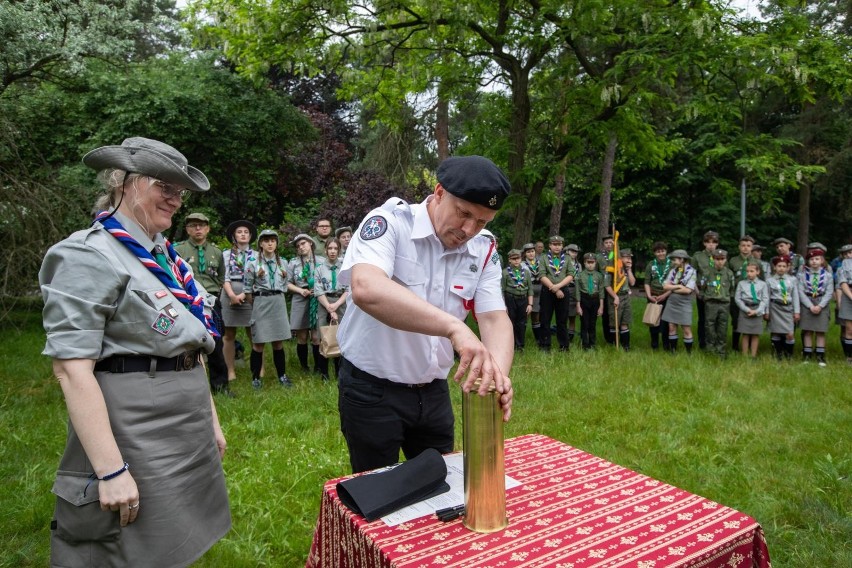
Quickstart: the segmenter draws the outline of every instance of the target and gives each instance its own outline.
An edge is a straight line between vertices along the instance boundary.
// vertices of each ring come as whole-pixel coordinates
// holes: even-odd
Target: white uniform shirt
[[[339,278],[342,285],[351,285],[351,268],[357,264],[369,264],[379,267],[391,278],[431,304],[462,320],[467,316],[466,301],[474,299],[476,313],[506,310],[501,291],[501,267],[489,233],[485,230],[459,248],[447,250],[436,235],[426,207],[431,196],[421,204],[410,205],[394,197],[369,214],[350,241]],[[394,329],[378,321],[355,305],[351,293],[347,300],[346,316],[341,322],[338,338],[343,356],[364,372],[399,383],[414,384],[429,382],[435,379],[446,379],[454,361],[453,349],[449,339]]]

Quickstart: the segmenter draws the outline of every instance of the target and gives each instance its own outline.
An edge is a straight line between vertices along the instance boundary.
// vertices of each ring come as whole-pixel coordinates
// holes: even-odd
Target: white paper
[[[421,517],[433,514],[436,510],[464,505],[463,453],[454,453],[443,456],[447,466],[447,473],[446,482],[451,487],[449,491],[423,501],[413,504],[381,518],[386,525],[391,527]],[[505,481],[505,486],[507,490],[522,484],[518,481],[506,476]]]

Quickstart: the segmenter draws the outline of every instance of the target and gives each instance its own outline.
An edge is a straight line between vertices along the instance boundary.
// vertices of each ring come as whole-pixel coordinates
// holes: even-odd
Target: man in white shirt
[[[493,382],[499,394],[505,420],[509,420],[513,395],[509,375],[513,357],[513,334],[500,289],[501,268],[494,238],[484,228],[494,217],[511,189],[505,176],[491,161],[477,155],[446,159],[438,169],[436,190],[423,203],[411,205],[395,198],[369,213],[351,240],[340,276],[342,284],[351,286],[346,314],[337,333],[343,357],[339,377],[339,405],[341,428],[348,445],[353,473],[398,463],[400,448],[408,460],[431,447],[443,453],[454,451],[454,418],[446,379],[454,362],[454,351],[459,354],[459,366],[452,378],[470,392],[476,379],[482,378],[479,393],[484,395]],[[481,341],[463,321],[471,309],[478,319]]]

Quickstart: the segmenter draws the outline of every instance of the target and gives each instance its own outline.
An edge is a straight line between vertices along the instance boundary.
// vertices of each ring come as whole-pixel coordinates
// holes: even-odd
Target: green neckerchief
[[[203,245],[199,246],[196,246],[198,254],[198,259],[199,273],[205,273],[206,269],[206,263],[204,247]]]
[[[782,275],[780,278],[780,287],[782,294],[783,303],[786,305],[788,302],[788,294],[785,281]]]
[[[162,268],[164,272],[170,276],[172,280],[178,288],[182,288],[176,281],[171,268],[167,259],[165,253],[163,249],[160,245],[156,245],[153,250],[153,255],[158,265]]]
[[[334,264],[330,266],[331,274],[331,283],[332,291],[336,291],[337,287],[337,280],[336,273],[338,266]]]
[[[273,259],[264,259],[268,269],[269,275],[270,288],[273,290],[275,289],[275,274],[278,269],[277,262]],[[276,267],[273,269],[273,265]]]
[[[301,275],[302,279],[307,282],[308,288],[312,291],[315,284],[314,272],[311,268],[311,261],[305,262],[303,260],[303,266]],[[315,328],[317,323],[317,315],[318,301],[315,295],[311,295],[308,302],[309,306],[308,314],[309,316],[309,324],[310,328]]]
[[[754,281],[750,281],[750,287],[752,299],[754,302],[759,303],[758,297],[757,295]]]

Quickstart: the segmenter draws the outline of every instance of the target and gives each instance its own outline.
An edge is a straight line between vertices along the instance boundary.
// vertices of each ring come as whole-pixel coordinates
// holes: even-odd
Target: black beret
[[[494,210],[500,209],[511,188],[508,180],[504,173],[490,160],[481,156],[448,157],[439,166],[437,172],[437,178],[442,187],[455,196],[466,201],[487,207]]]

